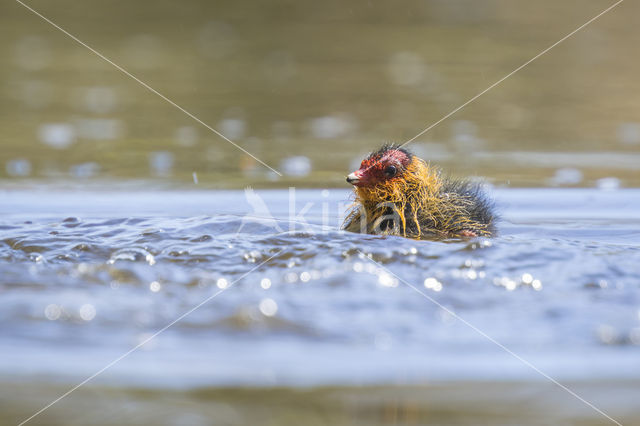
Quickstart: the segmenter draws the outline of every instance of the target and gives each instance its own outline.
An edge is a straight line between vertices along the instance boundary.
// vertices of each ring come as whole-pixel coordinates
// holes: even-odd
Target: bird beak
[[[357,171],[348,175],[346,181],[351,184],[354,185],[358,184],[360,181],[360,175]]]

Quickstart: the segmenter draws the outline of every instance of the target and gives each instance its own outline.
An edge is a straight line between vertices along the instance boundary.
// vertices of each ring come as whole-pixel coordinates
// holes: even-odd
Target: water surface
[[[458,316],[554,378],[600,389],[595,383],[640,380],[640,299],[638,295],[640,255],[640,190],[494,190],[502,216],[497,239],[423,241],[346,233],[338,229],[349,192],[341,190],[297,190],[292,209],[289,190],[253,192],[265,202],[261,209],[241,191],[71,191],[43,188],[3,191],[0,212],[0,354],[3,383],[39,383],[36,393],[43,403],[55,393],[49,386],[75,383],[87,377],[202,302],[211,299],[92,381],[92,385],[109,385],[121,393],[133,386],[155,392],[186,391],[202,388],[250,387],[391,386],[468,383],[548,383],[545,378],[460,320]],[[600,402],[627,409],[621,385],[615,385]],[[575,409],[571,396],[554,386],[549,390]],[[511,392],[495,388],[498,400]],[[20,401],[25,413],[37,409]]]
[[[462,241],[416,241],[395,237],[366,236],[339,231],[339,202],[348,199],[346,191],[307,191],[297,191],[297,215],[307,203],[314,203],[307,213],[289,221],[286,190],[258,192],[275,219],[252,213],[242,192],[41,193],[5,192],[3,196],[0,258],[2,262],[4,373],[79,376],[88,373],[218,291],[225,290],[101,378],[179,386],[199,384],[296,384],[384,382],[461,378],[537,378],[533,372],[437,305],[446,307],[513,350],[526,355],[551,374],[569,378],[626,377],[637,372],[640,317],[638,280],[640,222],[637,190],[607,192],[583,190],[512,190],[496,192],[504,215],[499,238]],[[323,226],[322,209],[334,212]],[[168,369],[160,378],[155,372],[164,365]],[[427,297],[418,294],[406,284],[418,287]],[[176,367],[174,359],[189,359]]]

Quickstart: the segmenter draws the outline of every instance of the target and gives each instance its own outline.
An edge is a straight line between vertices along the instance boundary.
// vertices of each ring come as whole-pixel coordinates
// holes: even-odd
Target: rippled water
[[[205,303],[93,380],[97,384],[163,389],[232,386],[290,386],[447,383],[476,380],[545,382],[543,377],[479,333],[478,329],[558,380],[588,381],[640,379],[640,190],[495,190],[503,219],[496,239],[423,241],[353,234],[337,230],[348,191],[306,190],[295,193],[296,218],[290,220],[288,191],[258,191],[264,204],[260,213],[241,191],[71,192],[46,190],[4,191],[0,216],[0,373],[5,380],[75,383],[92,374],[199,304]]]
[[[288,220],[287,191],[259,191],[275,221],[242,216],[250,209],[242,192],[143,192],[137,193],[5,192],[0,212],[1,328],[2,373],[9,376],[41,374],[75,378],[90,374],[204,300],[211,299],[96,380],[177,386],[236,384],[323,384],[419,382],[424,380],[536,378],[540,376],[448,312],[453,312],[550,374],[563,378],[613,378],[638,376],[640,364],[640,245],[640,193],[636,190],[603,191],[581,190],[504,190],[495,192],[504,216],[498,239],[434,242],[352,234],[338,230],[340,202],[349,198],[346,191],[304,191],[296,193],[297,213],[309,202],[314,203],[302,218]],[[322,226],[322,209],[330,211],[330,222]]]
[[[601,424],[605,418],[540,375],[547,372],[626,424],[640,424],[640,316],[639,277],[640,195],[640,183],[640,123],[637,116],[640,61],[634,58],[638,4],[624,2],[562,42],[556,42],[608,6],[594,0],[584,2],[468,0],[389,2],[267,2],[251,5],[229,2],[64,2],[27,4],[201,120],[198,124],[15,1],[0,14],[4,66],[0,68],[0,126],[3,130],[0,176],[0,425],[16,424],[134,347],[141,346],[35,420],[33,424],[227,424],[330,425],[453,424]],[[430,130],[410,145],[415,154],[458,175],[483,175],[496,187],[541,186],[591,189],[495,189],[502,214],[499,237],[487,240],[420,241],[348,234],[338,230],[349,192],[334,189],[297,191],[295,203],[286,189],[242,193],[242,187],[267,188],[344,186],[344,175],[381,141],[405,142],[429,126]],[[552,44],[553,48],[464,108],[459,107]],[[201,125],[206,123],[282,174],[272,172]],[[187,184],[212,191],[177,191]],[[529,367],[506,349],[532,363]]]

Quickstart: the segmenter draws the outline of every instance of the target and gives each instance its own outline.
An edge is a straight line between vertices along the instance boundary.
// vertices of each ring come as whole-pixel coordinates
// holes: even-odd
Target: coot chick
[[[479,183],[443,176],[439,168],[432,166],[405,149],[394,145],[385,145],[377,151],[372,153],[362,161],[359,169],[348,176],[346,181],[354,185],[355,203],[345,220],[343,228],[348,231],[372,234],[397,235],[415,239],[471,237],[496,235],[495,223],[497,219],[494,209],[494,203],[487,197]]]

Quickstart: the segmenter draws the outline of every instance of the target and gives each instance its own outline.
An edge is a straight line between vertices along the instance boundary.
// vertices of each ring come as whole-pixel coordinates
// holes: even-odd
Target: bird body
[[[348,231],[372,234],[388,234],[417,239],[486,236],[495,234],[495,215],[492,201],[485,195],[480,184],[465,180],[457,180],[443,176],[440,170],[412,154],[408,150],[392,145],[385,145],[379,150],[371,154],[363,161],[359,170],[349,175],[347,181],[354,185],[355,202],[344,223],[343,228]]]

